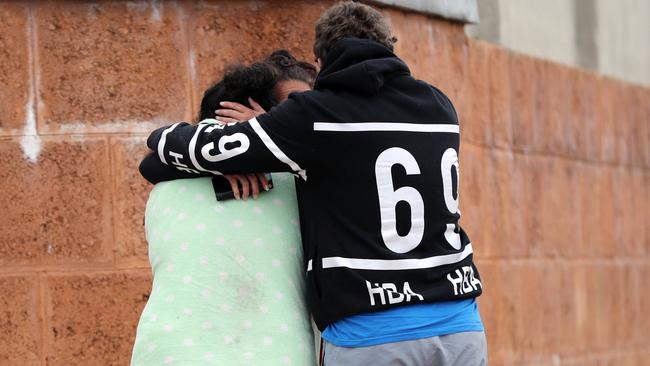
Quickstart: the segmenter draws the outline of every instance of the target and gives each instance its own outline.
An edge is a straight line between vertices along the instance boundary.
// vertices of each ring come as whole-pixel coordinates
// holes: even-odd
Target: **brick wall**
[[[330,2],[288,1],[220,1],[196,5],[179,2],[122,3],[0,3],[0,110],[0,208],[0,365],[128,365],[138,315],[147,299],[151,282],[142,227],[143,208],[150,188],[136,172],[146,133],[156,126],[193,118],[203,89],[219,77],[227,63],[253,61],[282,46],[311,61],[312,23]],[[461,118],[462,140],[461,221],[473,242],[486,291],[479,301],[487,329],[492,365],[643,365],[650,356],[650,260],[650,90],[518,54],[466,38],[461,25],[386,8],[399,40],[396,52],[405,59],[416,76],[436,84],[454,100]]]

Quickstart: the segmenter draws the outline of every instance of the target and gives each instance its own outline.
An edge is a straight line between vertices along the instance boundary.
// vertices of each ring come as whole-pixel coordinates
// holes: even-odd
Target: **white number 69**
[[[415,188],[406,186],[394,190],[391,168],[396,164],[403,166],[407,175],[415,175],[420,174],[420,168],[414,157],[406,149],[394,147],[382,152],[378,157],[375,164],[375,170],[379,201],[381,221],[381,234],[387,248],[396,253],[405,253],[411,251],[421,243],[424,232],[424,203],[421,195]],[[459,176],[459,169],[458,156],[455,149],[449,148],[443,154],[441,164],[444,198],[447,208],[452,214],[459,213],[458,206],[458,199],[453,197],[453,186],[451,171],[452,166],[456,167],[457,176]],[[406,235],[399,235],[397,231],[396,212],[396,206],[400,201],[404,201],[410,206],[411,228]],[[455,224],[448,224],[444,235],[449,244],[456,249],[460,249],[461,243],[459,234],[455,232]]]

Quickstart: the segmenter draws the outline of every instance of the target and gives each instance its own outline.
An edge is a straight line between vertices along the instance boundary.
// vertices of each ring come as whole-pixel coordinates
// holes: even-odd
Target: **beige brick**
[[[41,328],[38,280],[32,276],[1,276],[0,281],[0,328],[0,365],[41,365],[41,355]]]
[[[72,366],[77,365],[128,365],[130,358],[138,319],[150,293],[150,278],[147,272],[121,272],[81,275],[53,275],[47,278],[47,291],[49,328],[47,354],[48,365]]]
[[[42,105],[39,111],[39,129],[49,133],[137,131],[147,132],[158,125],[190,118],[188,86],[189,88],[186,40],[181,25],[181,13],[176,4],[171,2],[149,3],[104,2],[100,3],[65,2],[61,3],[40,3],[34,9],[38,35],[39,75],[39,89]]]
[[[139,163],[148,151],[145,144],[146,140],[144,137],[117,137],[111,138],[112,164],[114,183],[113,189],[115,200],[114,210],[115,234],[115,240],[117,253],[119,260],[138,259],[147,260],[147,245],[143,225],[145,207],[149,192],[153,186],[141,177],[138,170]]]
[[[66,137],[57,138],[42,138],[42,150],[35,164],[24,157],[18,142],[13,140],[1,141],[0,152],[3,157],[0,173],[0,182],[6,194],[0,195],[0,207],[4,207],[3,220],[0,229],[0,262],[3,266],[12,265],[60,262],[105,262],[111,259],[111,210],[108,148],[105,139]]]
[[[22,133],[26,118],[31,86],[30,70],[28,9],[25,5],[14,3],[1,3],[0,8],[0,85],[3,85],[0,89],[0,135],[10,135]]]

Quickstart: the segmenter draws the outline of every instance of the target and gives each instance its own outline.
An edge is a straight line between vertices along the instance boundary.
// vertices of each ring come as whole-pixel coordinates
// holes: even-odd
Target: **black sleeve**
[[[210,176],[212,175],[208,173],[190,173],[191,175],[183,171],[162,163],[159,158],[155,153],[151,153],[142,160],[139,166],[139,171],[142,176],[151,183],[154,184],[165,181],[195,177]]]
[[[313,124],[302,104],[295,99],[291,98],[267,113],[245,122],[225,126],[217,124],[215,120],[205,120],[196,125],[180,123],[158,129],[151,134],[147,141],[148,147],[154,151],[153,155],[164,165],[175,168],[182,178],[195,177],[208,174],[213,175],[253,173],[258,172],[292,172],[306,179],[306,170],[309,166],[313,155]],[[150,182],[180,178],[160,169],[141,169],[143,176]]]

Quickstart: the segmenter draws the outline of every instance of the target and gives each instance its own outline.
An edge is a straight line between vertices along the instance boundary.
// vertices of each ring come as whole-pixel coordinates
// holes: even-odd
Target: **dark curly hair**
[[[199,121],[210,118],[215,118],[215,111],[219,106],[219,102],[226,101],[236,102],[250,107],[248,100],[249,97],[259,103],[266,111],[278,103],[272,95],[272,90],[276,83],[276,73],[270,66],[263,63],[257,63],[249,66],[244,66],[238,65],[229,67],[221,81],[208,88],[204,93],[201,103],[198,119]]]
[[[372,40],[382,44],[392,51],[394,43],[397,43],[397,38],[392,35],[390,28],[385,18],[375,9],[367,5],[350,1],[346,1],[335,5],[328,9],[318,20],[315,27],[315,41],[313,49],[314,55],[324,61],[328,52],[337,41],[343,38],[353,37]]]
[[[291,80],[299,80],[304,82],[313,87],[318,72],[316,67],[309,63],[297,60],[293,55],[286,50],[278,50],[275,51],[265,59],[265,62],[273,66],[277,73],[277,82]]]
[[[222,80],[208,88],[204,93],[202,100],[198,117],[198,121],[210,118],[215,118],[215,112],[221,101],[227,101],[236,102],[251,107],[248,101],[249,96],[267,111],[279,103],[273,94],[273,89],[278,82],[289,80],[300,80],[313,87],[317,72],[313,65],[298,60],[286,50],[279,50],[274,52],[263,61],[249,66],[236,65],[228,67]]]

